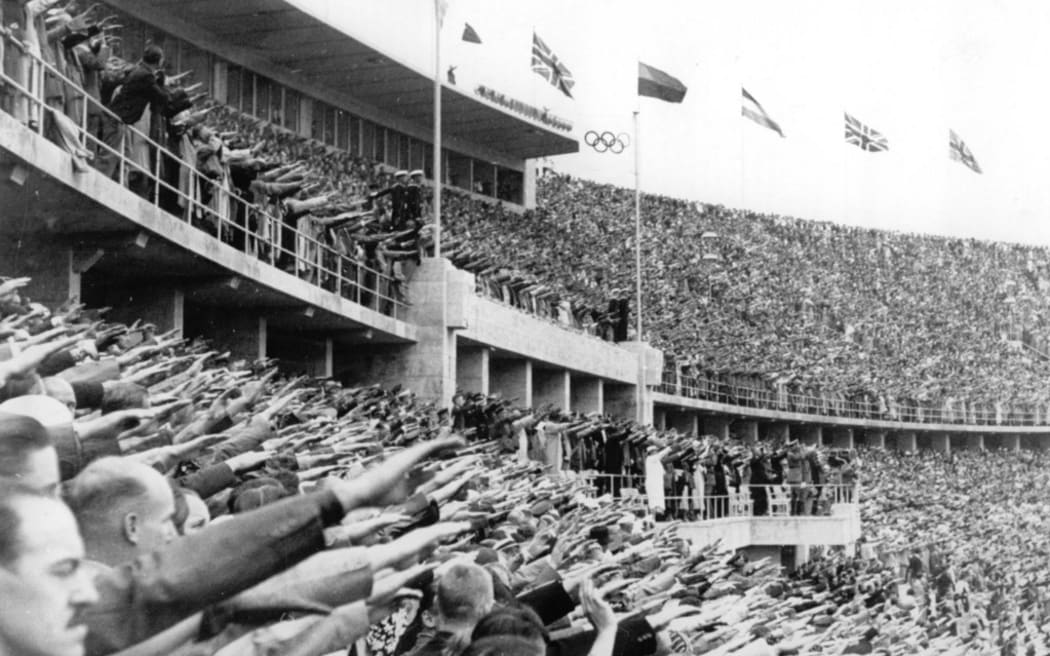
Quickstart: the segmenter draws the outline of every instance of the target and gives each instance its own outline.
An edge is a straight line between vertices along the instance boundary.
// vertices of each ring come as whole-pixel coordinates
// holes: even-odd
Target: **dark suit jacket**
[[[169,105],[170,93],[158,80],[155,72],[144,64],[140,62],[124,79],[117,94],[113,98],[109,108],[122,119],[125,124],[134,124],[141,118],[148,105],[152,104],[157,109],[164,112]]]
[[[102,656],[141,642],[199,611],[242,592],[325,548],[323,528],[339,520],[344,513],[334,495],[325,492],[289,498],[212,526],[198,534],[177,539],[165,548],[120,566],[99,573],[95,581],[101,599],[84,613],[84,620],[89,629],[86,645],[86,656]]]
[[[391,206],[392,218],[395,224],[399,225],[405,220],[406,214],[406,206],[408,187],[400,183],[396,183],[391,186],[372,195],[376,198],[387,195],[391,195]]]

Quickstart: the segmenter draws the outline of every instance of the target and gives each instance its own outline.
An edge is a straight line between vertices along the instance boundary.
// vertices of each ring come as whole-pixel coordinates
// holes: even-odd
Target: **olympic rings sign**
[[[587,146],[592,147],[595,151],[600,153],[611,152],[614,154],[621,154],[630,144],[630,138],[628,134],[624,133],[615,134],[610,131],[599,132],[594,130],[591,130],[585,133],[584,141]]]

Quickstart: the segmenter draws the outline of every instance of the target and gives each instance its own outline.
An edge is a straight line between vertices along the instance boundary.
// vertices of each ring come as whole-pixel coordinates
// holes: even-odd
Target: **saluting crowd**
[[[277,375],[276,362],[246,361],[150,325],[110,323],[103,313],[72,303],[49,309],[25,296],[29,279],[0,280],[0,655],[154,654],[567,655],[884,653],[889,654],[1043,654],[1049,650],[1047,459],[1042,453],[845,453],[787,443],[745,444],[546,408],[519,408],[500,398],[459,393],[450,409],[422,402],[409,391]],[[458,193],[445,194],[446,257],[478,275],[479,292],[611,341],[647,337],[667,351],[692,390],[715,378],[771,392],[741,404],[806,396],[831,406],[861,401],[882,417],[900,418],[920,407],[947,408],[965,420],[978,410],[1046,412],[1048,260],[1044,249],[848,228],[649,196],[643,202],[644,335],[633,335],[633,194],[621,189],[548,173],[539,181],[539,208],[523,214]],[[163,48],[149,44],[134,62],[113,56],[120,28],[114,20],[47,0],[3,0],[2,109],[67,150],[78,172],[94,167],[230,245],[353,300],[391,312],[416,261],[434,248],[424,170],[389,172],[374,162],[338,151],[208,101],[188,74],[167,71]],[[866,529],[859,548],[831,548],[788,576],[780,564],[681,540],[677,523],[766,514],[828,515],[836,504],[860,502]],[[45,107],[30,104],[24,90],[43,93]],[[834,492],[860,481],[861,497]]]
[[[27,278],[0,283],[0,552],[0,654],[514,654],[602,654],[1043,653],[1048,638],[1045,503],[1049,483],[1045,455],[1032,452],[960,455],[845,453],[787,443],[749,444],[666,431],[596,415],[566,414],[554,408],[519,408],[501,398],[458,393],[450,409],[420,402],[407,390],[343,386],[333,381],[279,376],[272,361],[247,362],[145,324],[116,324],[74,302],[51,310],[26,298]],[[818,513],[821,487],[861,480],[865,537],[859,548],[830,548],[788,577],[779,563],[689,543],[677,534],[680,519],[699,521],[722,518],[675,496],[676,470],[700,470],[701,500],[764,476],[790,485],[792,514]],[[771,513],[770,502],[753,499],[749,514]],[[630,478],[638,457],[643,460],[643,480]]]

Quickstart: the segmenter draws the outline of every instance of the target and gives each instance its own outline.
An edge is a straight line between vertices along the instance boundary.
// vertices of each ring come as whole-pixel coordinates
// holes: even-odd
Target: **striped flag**
[[[847,113],[844,113],[845,121],[845,138],[846,142],[856,146],[868,152],[881,152],[889,149],[889,143],[887,138],[879,132],[862,123],[858,120]]]
[[[949,129],[949,154],[950,158],[963,164],[976,173],[981,174],[982,171],[971,151],[957,134],[953,130]]]
[[[649,65],[639,62],[638,95],[651,97],[674,103],[682,102],[687,91],[687,87],[678,79],[661,70]]]
[[[748,118],[756,123],[777,133],[783,138],[785,136],[778,123],[771,118],[761,105],[746,89],[742,87],[742,115]]]
[[[532,70],[560,90],[567,96],[572,98],[571,89],[575,84],[572,74],[547,45],[534,32],[533,36],[532,57]]]

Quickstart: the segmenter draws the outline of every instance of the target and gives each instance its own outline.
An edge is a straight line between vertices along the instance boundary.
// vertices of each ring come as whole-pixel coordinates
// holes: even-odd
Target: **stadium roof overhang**
[[[231,44],[254,52],[259,56],[312,82],[346,94],[372,106],[422,126],[430,126],[433,121],[433,78],[393,59],[371,46],[325,23],[285,0],[239,0],[235,2],[217,2],[213,0],[139,0],[216,36]],[[512,157],[531,158],[577,152],[580,144],[570,135],[548,127],[538,121],[506,111],[473,93],[444,85],[442,93],[442,114],[443,132]]]

